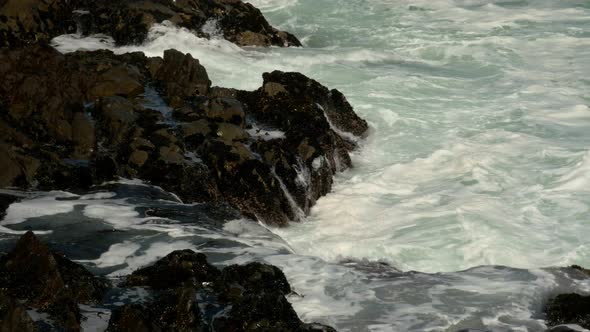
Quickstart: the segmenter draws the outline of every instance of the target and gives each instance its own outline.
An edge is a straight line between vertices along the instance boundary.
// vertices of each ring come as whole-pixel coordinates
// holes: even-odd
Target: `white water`
[[[258,225],[241,221],[228,224],[217,238],[245,241],[246,249],[208,249],[210,253],[237,255],[217,262],[224,264],[261,259],[282,267],[296,290],[306,296],[290,298],[301,317],[307,321],[318,320],[350,331],[453,331],[467,327],[507,331],[542,331],[544,327],[540,308],[547,297],[559,291],[590,291],[588,281],[574,281],[558,270],[542,270],[538,268],[574,264],[590,266],[590,216],[590,6],[588,1],[516,0],[259,0],[253,1],[275,25],[301,36],[307,47],[284,49],[240,48],[221,39],[205,40],[169,25],[155,26],[146,45],[114,49],[108,39],[62,36],[54,41],[60,51],[109,47],[118,53],[139,50],[151,56],[161,56],[168,47],[188,52],[204,64],[214,84],[251,90],[260,86],[262,72],[274,70],[299,71],[332,88],[340,89],[362,117],[371,122],[371,135],[352,156],[355,168],[338,175],[333,192],[319,201],[306,222],[276,231],[280,240]],[[159,251],[191,245],[185,237],[200,230],[143,225],[153,231],[158,229],[173,238],[139,251],[135,238],[110,249],[94,263],[105,266],[127,265],[113,271],[121,273],[154,260]],[[88,204],[83,213],[118,228],[135,229],[144,221],[114,200]],[[397,274],[393,269],[380,269],[376,261],[386,262],[403,271],[450,272],[442,274]],[[353,267],[339,262],[350,258],[357,260]],[[19,216],[2,224],[22,222]]]

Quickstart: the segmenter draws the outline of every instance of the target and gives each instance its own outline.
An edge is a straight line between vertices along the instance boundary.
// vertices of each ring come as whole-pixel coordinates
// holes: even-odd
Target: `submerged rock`
[[[145,1],[139,0],[5,0],[0,3],[0,47],[15,47],[48,40],[62,34],[79,32],[83,34],[103,33],[112,36],[118,45],[139,44],[146,39],[149,28],[156,23],[168,22],[190,30],[202,37],[222,37],[240,46],[301,46],[299,40],[290,33],[278,30],[270,25],[259,10],[250,4],[237,0],[184,0],[180,1],[160,0]]]

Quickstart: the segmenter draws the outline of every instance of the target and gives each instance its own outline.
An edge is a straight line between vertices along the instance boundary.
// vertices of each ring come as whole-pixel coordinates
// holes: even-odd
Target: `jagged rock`
[[[283,272],[278,268],[271,265],[254,262],[244,265],[232,265],[224,268],[215,283],[215,287],[221,295],[221,298],[230,301],[236,297],[240,297],[248,293],[256,294],[258,295],[266,292],[284,295],[291,293],[291,288]]]
[[[7,144],[2,144],[0,141],[0,168],[3,170],[0,174],[0,187],[22,186],[26,187],[28,183],[32,182],[35,174],[40,165],[39,160],[25,155],[14,150],[18,150],[12,146]]]
[[[39,241],[32,232],[27,232],[18,241],[13,251],[4,256],[0,257],[0,283],[4,292],[8,295],[18,299],[26,301],[26,305],[49,313],[53,320],[59,323],[67,331],[79,331],[81,317],[77,303],[91,304],[101,301],[107,286],[106,282],[96,278],[81,266],[56,253],[52,253],[47,246]]]
[[[242,106],[240,102],[233,98],[225,98],[217,97],[207,101],[204,106],[204,111],[207,118],[217,121],[220,121],[234,124],[239,126],[243,126],[245,117],[245,113]]]
[[[584,296],[572,293],[573,294],[561,294],[549,300],[545,308],[547,325],[552,326],[564,324],[577,324],[585,328],[590,329],[590,296]]]
[[[185,0],[181,1],[99,0],[4,0],[0,5],[0,47],[15,47],[42,41],[47,41],[56,36],[66,33],[74,33],[78,28],[83,34],[104,33],[112,36],[119,45],[142,43],[146,39],[149,29],[153,24],[165,21],[190,29],[203,37],[211,37],[211,33],[221,35],[228,40],[240,45],[271,46],[302,46],[297,38],[286,32],[278,30],[270,26],[259,10],[246,2],[231,0]]]
[[[212,132],[209,121],[204,119],[199,120],[184,124],[181,129],[182,133],[185,138],[190,137],[196,135],[202,136],[203,138],[208,135]]]
[[[200,312],[196,300],[196,292],[195,288],[189,287],[179,287],[178,289],[165,291],[158,296],[156,300],[147,306],[135,305],[126,305],[115,310],[109,322],[108,332],[144,331],[148,332],[163,331],[176,331],[183,332],[206,331],[202,324],[200,317]]]
[[[226,201],[247,216],[271,224],[286,226],[289,221],[297,219],[294,212],[282,189],[279,181],[274,175],[271,167],[261,161],[254,158],[247,158],[231,145],[219,140],[207,140],[203,145],[201,154],[213,174],[218,187]]]
[[[265,74],[263,87],[252,92],[212,87],[205,69],[192,56],[173,50],[166,51],[163,58],[148,58],[140,53],[116,55],[109,51],[79,52],[63,55],[48,47],[37,45],[12,51],[0,50],[0,73],[6,77],[0,83],[2,107],[7,111],[0,114],[0,166],[7,170],[0,175],[0,186],[29,188],[77,190],[119,177],[140,178],[174,193],[190,202],[228,203],[247,216],[275,225],[285,225],[309,212],[317,199],[331,190],[333,174],[352,165],[348,153],[355,145],[356,138],[366,134],[367,124],[355,114],[343,96],[300,74],[276,72]],[[149,108],[144,86],[154,91],[174,110],[166,114]],[[253,132],[252,128],[267,128],[281,132],[276,138]]]
[[[15,331],[22,332],[34,332],[36,329],[33,321],[26,311],[26,308],[15,299],[0,291],[0,332],[11,332]]]
[[[115,311],[109,324],[109,331],[123,331],[125,326],[131,326],[133,321],[145,331],[194,331],[205,330],[228,331],[319,331],[331,332],[336,330],[320,324],[303,324],[284,295],[291,293],[291,288],[282,271],[275,266],[259,263],[251,263],[243,266],[235,265],[225,267],[221,272],[208,264],[204,255],[187,250],[173,252],[151,266],[136,271],[126,279],[125,286],[149,286],[159,291],[154,301],[142,306],[127,305]],[[215,302],[197,304],[196,297],[198,291],[202,298],[208,298]]]
[[[187,250],[174,251],[158,261],[154,265],[143,268],[134,272],[126,278],[125,286],[148,286],[157,289],[166,289],[178,287],[188,282],[198,286],[205,282],[211,282],[216,279],[220,272],[218,269],[208,263],[205,255],[187,249]]]
[[[88,90],[87,95],[90,101],[103,97],[116,96],[131,97],[135,97],[144,92],[144,86],[141,82],[146,80],[135,66],[123,65],[119,65],[111,68],[100,74],[97,78],[97,82]]]
[[[71,1],[41,0],[5,0],[0,3],[0,48],[9,46],[12,47],[43,41],[47,41],[58,35],[68,33],[74,33],[76,30],[76,25],[72,13],[73,7]]]
[[[259,10],[250,4],[234,0],[140,1],[136,0],[126,1],[103,1],[78,0],[78,7],[88,10],[90,14],[85,19],[85,23],[81,25],[83,33],[87,34],[100,32],[113,36],[117,44],[138,44],[144,41],[150,28],[153,24],[168,21],[178,26],[190,29],[202,37],[221,36],[230,41],[242,46],[250,45],[257,46],[302,46],[296,37],[286,32],[278,30],[270,26]]]
[[[123,144],[127,139],[131,130],[136,128],[135,123],[138,117],[134,109],[135,108],[132,102],[125,98],[117,96],[112,96],[101,99],[97,107],[95,113],[99,119],[99,126],[108,140],[108,143],[115,146]]]
[[[72,124],[72,142],[74,146],[72,157],[75,159],[84,159],[88,160],[96,148],[96,141],[94,124],[85,113],[78,112],[73,115]]]
[[[132,305],[128,304],[114,310],[113,310],[107,330],[107,332],[125,332],[129,331],[140,332],[159,332],[162,330],[150,320],[149,314],[145,313],[145,308],[139,305]]]
[[[249,137],[248,133],[238,126],[228,123],[218,123],[216,132],[218,137],[225,142],[242,141],[248,139]]]
[[[263,86],[260,92],[262,100],[264,104],[261,110],[267,117],[278,125],[283,125],[292,120],[296,120],[296,114],[302,112],[309,112],[305,116],[308,118],[316,118],[327,117],[330,122],[339,130],[361,137],[365,134],[368,128],[367,122],[356,115],[344,96],[337,90],[330,90],[319,83],[299,73],[275,71],[263,75]],[[315,108],[305,109],[298,109],[301,107],[295,107],[289,110],[293,117],[278,118],[275,113],[277,111],[272,103],[282,101],[316,106]]]
[[[181,106],[184,99],[198,95],[206,95],[211,84],[206,71],[204,67],[200,65],[199,61],[194,59],[190,54],[184,54],[175,50],[168,50],[164,52],[164,59],[163,63],[155,75],[155,79],[159,81],[164,85],[170,105],[173,107]]]
[[[151,316],[157,322],[159,326],[163,326],[165,330],[172,331],[196,331],[203,330],[199,308],[196,301],[196,290],[194,287],[187,286],[164,292],[159,296],[157,301],[152,305],[149,311],[153,314]]]
[[[266,163],[274,167],[276,173],[282,180],[300,209],[306,214],[316,201],[331,190],[333,174],[351,166],[348,151],[354,148],[356,139],[364,136],[368,128],[367,123],[356,115],[341,93],[336,90],[331,91],[317,82],[299,73],[287,73],[277,71],[263,74],[263,85],[259,90],[252,92],[239,92],[238,97],[246,106],[246,113],[254,117],[256,122],[282,130],[287,138],[279,141],[260,141],[252,146],[253,150],[263,157]]]

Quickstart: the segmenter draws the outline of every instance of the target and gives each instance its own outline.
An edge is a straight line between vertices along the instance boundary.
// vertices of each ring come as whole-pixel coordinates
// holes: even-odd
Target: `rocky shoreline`
[[[299,73],[272,72],[263,75],[263,84],[257,91],[243,91],[212,86],[205,68],[190,55],[170,49],[161,57],[146,57],[143,53],[115,54],[107,50],[61,54],[48,44],[57,35],[76,32],[83,35],[102,33],[112,36],[118,45],[142,43],[151,25],[167,21],[195,32],[199,37],[210,38],[213,31],[239,46],[302,46],[295,36],[271,27],[256,7],[236,0],[190,1],[114,1],[4,0],[0,5],[0,119],[0,188],[27,190],[64,190],[83,193],[98,185],[121,178],[137,178],[177,195],[183,201],[237,209],[242,215],[275,226],[285,226],[292,221],[299,221],[320,197],[330,192],[334,174],[351,166],[349,154],[368,128],[339,91],[330,89]],[[107,331],[247,331],[333,331],[329,327],[301,322],[285,297],[292,290],[279,268],[259,263],[227,267],[220,271],[208,263],[204,255],[188,250],[171,252],[153,265],[134,272],[117,285],[97,277],[59,253],[53,252],[30,232],[20,239],[13,251],[0,257],[1,292],[0,321],[2,331],[81,330],[80,305],[104,306],[104,295],[114,288],[121,290],[140,287],[151,294],[148,302],[129,303],[113,309]],[[2,212],[20,197],[2,194]],[[34,314],[48,319],[31,319]]]
[[[103,302],[108,292],[116,288],[120,292],[140,289],[149,294],[146,301],[127,303],[113,308],[105,331],[319,331],[329,332],[336,330],[320,324],[306,324],[301,321],[286,298],[292,291],[283,273],[274,266],[258,263],[226,266],[222,271],[209,264],[205,255],[189,250],[174,251],[152,265],[142,268],[127,276],[119,284],[113,285],[109,280],[95,277],[82,266],[69,260],[62,254],[52,251],[30,231],[21,237],[12,251],[0,257],[0,330],[24,332],[35,331],[80,331],[83,318],[79,305],[108,308]],[[47,319],[34,321],[31,315],[47,315]]]
[[[214,207],[231,207],[247,217],[278,227],[301,220],[320,197],[330,192],[334,174],[352,166],[349,153],[368,132],[368,124],[357,116],[343,94],[301,74],[276,71],[264,74],[262,87],[252,92],[213,86],[204,67],[189,54],[170,49],[161,57],[148,57],[141,53],[115,54],[107,50],[61,54],[49,45],[52,38],[67,33],[111,35],[117,45],[141,44],[152,25],[165,22],[188,29],[202,38],[221,37],[240,46],[279,47],[302,46],[294,35],[271,26],[256,7],[238,0],[119,0],[115,1],[61,0],[0,0],[0,170],[0,188],[81,192],[117,178],[137,178],[177,195],[184,202],[206,203]],[[107,331],[334,331],[328,326],[302,323],[285,297],[293,292],[281,270],[273,266],[257,263],[218,269],[208,263],[204,255],[188,250],[174,251],[151,266],[141,268],[114,286],[111,281],[94,276],[82,266],[49,249],[30,232],[20,239],[12,252],[0,255],[0,331],[81,330],[80,305],[101,306],[108,291],[141,288],[150,294],[148,302],[126,304],[112,309]],[[566,293],[549,300],[545,310],[549,326],[573,323],[589,329],[588,298]],[[8,206],[20,198],[0,193],[0,219]],[[53,325],[33,321],[31,314],[46,315]],[[550,331],[575,331],[575,327],[560,326]]]

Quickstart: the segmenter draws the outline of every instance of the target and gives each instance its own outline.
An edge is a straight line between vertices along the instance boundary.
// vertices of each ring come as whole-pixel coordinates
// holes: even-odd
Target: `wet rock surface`
[[[0,97],[3,107],[0,117],[0,167],[5,170],[0,177],[0,187],[49,190],[62,189],[77,191],[120,177],[142,179],[176,194],[188,202],[227,203],[249,217],[279,226],[301,219],[318,199],[330,191],[334,174],[352,165],[348,153],[367,130],[367,123],[358,117],[340,93],[300,74],[277,72],[265,74],[263,87],[255,91],[240,91],[212,87],[205,68],[190,55],[173,50],[166,51],[163,58],[149,58],[141,53],[116,55],[109,51],[79,52],[63,55],[43,43],[24,48],[0,50]]]
[[[11,326],[30,326],[28,320],[24,318],[18,306],[14,306],[15,300],[24,305],[49,314],[49,317],[67,331],[78,331],[80,327],[80,315],[78,304],[95,304],[101,302],[103,296],[109,285],[107,281],[95,277],[82,266],[69,260],[58,253],[50,251],[46,245],[38,240],[32,232],[28,232],[20,238],[13,251],[0,257],[0,295],[6,318],[2,320],[3,324],[10,322]]]
[[[137,44],[145,41],[149,29],[153,24],[168,21],[177,26],[189,29],[203,37],[220,36],[238,45],[269,46],[302,46],[297,38],[290,33],[278,30],[269,24],[259,10],[250,4],[237,0],[123,0],[5,0],[0,3],[0,47],[15,47],[45,41],[62,34],[79,32],[86,35],[100,33],[112,36],[118,45]]]
[[[142,268],[127,276],[118,287],[92,275],[83,267],[52,251],[37,239],[33,233],[28,232],[18,242],[14,250],[0,256],[0,326],[3,331],[80,331],[82,318],[78,304],[88,304],[98,307],[110,306],[102,302],[108,289],[114,287],[120,290],[141,288],[150,295],[148,300],[112,305],[107,331],[335,331],[331,328],[320,324],[306,324],[301,321],[285,297],[291,293],[291,288],[283,273],[276,267],[260,263],[228,266],[221,270],[209,264],[203,254],[188,250],[174,251],[150,266]],[[34,320],[27,311],[32,309],[39,314]],[[49,320],[41,318],[46,314]]]
[[[586,329],[590,329],[590,297],[573,293],[571,294],[561,294],[551,299],[547,304],[545,309],[547,325],[551,326],[567,324],[576,324]]]

